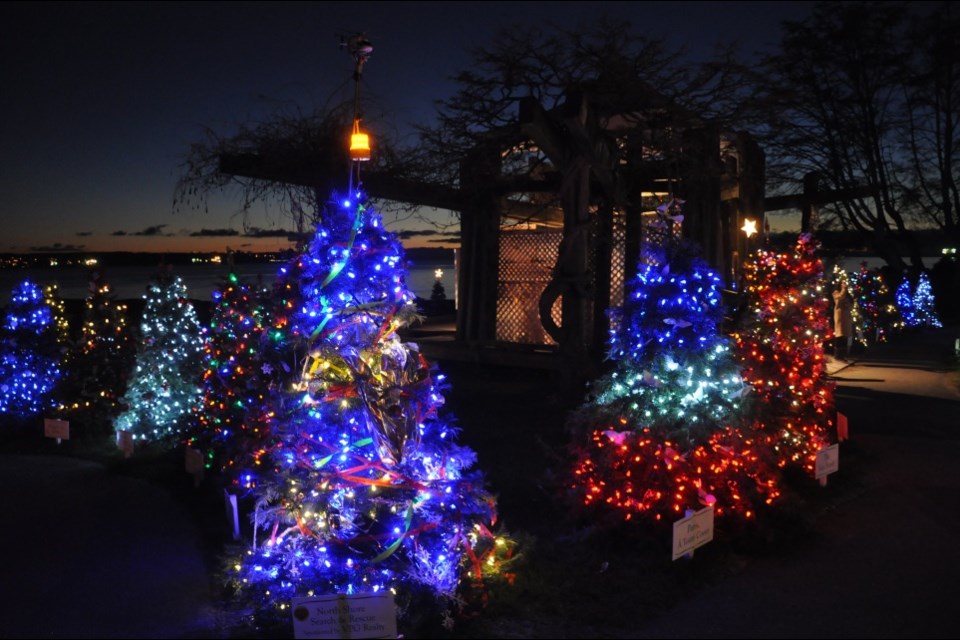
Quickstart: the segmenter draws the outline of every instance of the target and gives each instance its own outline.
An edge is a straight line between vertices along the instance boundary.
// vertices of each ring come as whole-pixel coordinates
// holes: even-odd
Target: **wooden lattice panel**
[[[543,328],[539,318],[539,302],[541,294],[551,280],[553,268],[556,263],[562,235],[561,231],[519,230],[501,230],[500,239],[496,338],[503,341],[526,344],[556,344]],[[551,314],[555,323],[561,324],[561,296],[553,304]]]

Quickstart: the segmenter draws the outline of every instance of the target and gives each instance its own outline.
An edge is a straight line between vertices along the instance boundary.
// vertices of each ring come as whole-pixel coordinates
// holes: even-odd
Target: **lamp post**
[[[357,186],[360,182],[359,173],[360,162],[370,161],[371,153],[369,135],[363,132],[360,128],[361,115],[360,110],[360,83],[362,76],[363,68],[373,51],[372,43],[362,34],[358,34],[349,38],[345,44],[355,61],[355,68],[353,76],[355,83],[353,127],[350,138],[350,163],[349,192],[352,196],[355,173]]]

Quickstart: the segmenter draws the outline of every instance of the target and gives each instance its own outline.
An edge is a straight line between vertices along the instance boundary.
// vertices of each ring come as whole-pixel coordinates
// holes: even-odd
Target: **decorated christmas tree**
[[[88,292],[84,305],[80,338],[71,353],[71,365],[63,389],[60,408],[65,417],[80,423],[87,433],[105,435],[111,431],[114,419],[120,411],[119,400],[125,391],[135,349],[132,332],[127,319],[127,305],[116,301],[114,290],[99,269],[90,272]]]
[[[913,295],[912,303],[913,313],[913,320],[914,326],[940,328],[943,326],[937,314],[934,297],[929,278],[926,272],[921,272],[918,277],[917,285]]]
[[[114,422],[115,429],[129,431],[134,439],[170,444],[175,444],[201,401],[200,385],[203,362],[203,333],[194,308],[187,296],[187,289],[181,278],[173,275],[168,267],[162,269],[148,286],[144,296],[145,304],[140,324],[139,339],[134,366],[128,382],[128,388],[121,402],[125,409]]]
[[[720,278],[688,247],[671,238],[662,264],[650,264],[650,255],[641,260],[637,275],[629,282],[625,304],[614,313],[609,355],[616,368],[593,384],[592,398],[571,416],[570,425],[575,460],[572,487],[581,504],[623,517],[673,521],[691,511],[713,505],[717,516],[752,517],[759,501],[771,501],[778,495],[774,475],[756,455],[752,441],[740,428],[745,424],[740,409],[745,387],[727,341],[718,331],[724,314]]]
[[[859,287],[859,279],[851,278],[850,274],[838,265],[834,265],[832,277],[832,290],[842,284],[854,303],[851,306],[851,324],[853,332],[852,341],[864,347],[868,346],[868,337],[871,328],[866,315],[860,304],[863,294]]]
[[[65,303],[61,296],[58,283],[54,282],[50,282],[43,286],[44,300],[51,310],[52,320],[56,330],[56,336],[61,352],[66,356],[68,355],[70,339],[70,328]]]
[[[249,462],[252,451],[247,447],[258,447],[266,435],[261,431],[268,424],[263,410],[266,405],[267,378],[261,370],[260,343],[266,323],[265,300],[261,292],[244,281],[232,269],[213,293],[213,306],[204,347],[203,398],[196,424],[187,445],[200,449],[208,467],[226,473],[232,482],[240,482],[235,475],[238,461]]]
[[[52,407],[52,393],[61,378],[61,355],[56,326],[51,308],[47,305],[41,288],[29,281],[25,281],[14,288],[6,314],[0,346],[0,413],[20,418],[35,416]]]
[[[276,284],[271,324],[261,338],[261,372],[273,380],[263,413],[269,417],[269,429],[243,435],[257,437],[259,448],[250,457],[240,456],[241,476],[256,498],[253,545],[229,569],[239,596],[255,601],[261,619],[289,619],[291,598],[323,594],[394,593],[402,621],[412,615],[411,601],[436,603],[446,612],[491,572],[510,545],[490,530],[497,518],[494,498],[487,492],[473,451],[456,443],[458,429],[441,414],[443,377],[430,367],[415,344],[402,342],[396,332],[416,319],[414,296],[406,287],[403,251],[395,236],[385,230],[378,215],[355,200],[329,203],[306,251],[281,270]]]
[[[856,292],[856,301],[863,314],[863,321],[864,333],[868,340],[878,343],[887,341],[892,331],[899,328],[902,321],[879,269],[869,270],[866,263],[862,263],[855,280],[855,287],[851,290]]]
[[[758,431],[780,467],[801,468],[812,476],[817,452],[829,442],[834,418],[833,385],[827,380],[824,341],[832,335],[828,301],[825,290],[822,262],[816,254],[817,244],[810,234],[801,234],[792,252],[780,253],[764,250],[758,251],[745,265],[744,309],[735,334],[737,358],[741,361],[744,381],[752,386],[759,401],[755,403]]]

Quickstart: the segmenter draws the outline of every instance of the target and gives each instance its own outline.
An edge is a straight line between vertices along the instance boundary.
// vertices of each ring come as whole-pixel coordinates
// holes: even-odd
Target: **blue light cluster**
[[[279,270],[270,315],[260,339],[259,370],[267,372],[271,389],[261,413],[270,418],[249,453],[237,457],[237,479],[257,499],[257,536],[247,554],[230,566],[237,590],[269,606],[263,609],[282,613],[294,595],[390,591],[402,600],[424,592],[452,607],[467,575],[478,581],[499,545],[489,528],[496,519],[495,501],[485,488],[482,473],[473,469],[477,454],[456,443],[457,430],[439,411],[443,404],[443,379],[411,343],[402,342],[397,331],[416,320],[415,296],[407,289],[403,249],[396,237],[385,230],[378,215],[354,199],[331,202],[305,251]]]
[[[60,352],[57,340],[57,330],[50,307],[46,304],[42,289],[29,281],[24,281],[13,290],[9,307],[5,319],[0,347],[0,413],[13,415],[22,418],[36,415],[53,405],[51,395],[61,377]]]
[[[726,339],[718,334],[722,317],[720,277],[696,256],[678,257],[674,264],[656,266],[640,263],[637,275],[629,282],[628,296],[623,306],[612,314],[609,357],[617,363],[617,368],[595,385],[598,390],[592,410],[610,419],[623,418],[634,430],[649,429],[674,442],[689,446],[703,443],[722,426],[738,405],[744,387]]]

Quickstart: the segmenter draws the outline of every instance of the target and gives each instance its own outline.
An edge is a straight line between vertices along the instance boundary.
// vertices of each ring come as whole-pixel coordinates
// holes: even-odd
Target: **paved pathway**
[[[201,553],[199,536],[190,518],[168,492],[145,481],[109,472],[101,465],[69,457],[21,455],[1,455],[0,460],[0,515],[0,546],[4,556],[0,573],[0,638],[187,638],[210,634],[212,626],[209,573]]]
[[[855,356],[852,363],[830,363],[837,385],[836,397],[839,410],[849,416],[851,440],[840,447],[840,470],[824,490],[824,506],[808,539],[783,552],[755,558],[740,573],[678,605],[665,616],[638,630],[635,637],[664,638],[953,638],[958,630],[956,575],[960,561],[960,393],[945,381],[954,339],[960,336],[959,329],[921,332]]]

